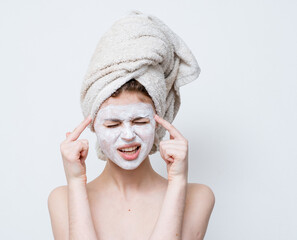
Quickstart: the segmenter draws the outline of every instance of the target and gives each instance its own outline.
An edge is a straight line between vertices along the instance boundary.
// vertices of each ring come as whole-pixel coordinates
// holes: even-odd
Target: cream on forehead
[[[123,169],[130,170],[137,168],[149,153],[154,143],[155,129],[156,123],[154,117],[155,113],[152,104],[140,102],[136,103],[123,105],[109,105],[99,110],[95,122],[95,130],[98,140],[99,146],[107,157]],[[133,160],[124,160],[119,153],[118,148],[129,143],[137,143],[141,145],[140,152],[137,158]],[[103,124],[107,119],[116,119],[122,122],[124,124],[117,124],[115,128],[109,128]],[[151,120],[144,124],[139,125],[137,124],[130,124],[130,121],[140,117],[147,118]]]
[[[151,104],[147,103],[139,102],[141,103],[137,103],[122,105],[115,105],[111,104],[99,110],[97,116],[97,120],[101,123],[108,119],[113,119],[124,120],[128,118],[130,119],[138,117],[153,119],[154,115],[155,115],[153,107]]]

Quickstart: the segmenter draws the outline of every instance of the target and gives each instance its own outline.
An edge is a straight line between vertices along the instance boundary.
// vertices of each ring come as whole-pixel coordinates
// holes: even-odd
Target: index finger
[[[90,115],[82,121],[68,136],[66,139],[66,141],[75,141],[90,123],[92,120],[91,115]]]
[[[155,120],[159,123],[166,129],[167,129],[171,136],[176,139],[180,139],[183,138],[182,134],[170,123],[156,114],[154,118],[155,118]]]

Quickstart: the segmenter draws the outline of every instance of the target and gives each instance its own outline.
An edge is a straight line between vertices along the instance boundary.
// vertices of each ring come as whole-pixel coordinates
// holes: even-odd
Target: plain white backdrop
[[[297,149],[297,70],[297,35],[296,0],[265,1],[257,0],[241,1],[237,0],[183,1],[139,1],[134,0],[120,1],[69,1],[52,1],[38,0],[16,1],[0,0],[0,45],[1,113],[0,222],[0,239],[19,239],[28,240],[53,239],[47,204],[48,195],[51,190],[66,183],[59,146],[67,131],[72,131],[83,119],[79,101],[80,86],[92,54],[100,37],[118,18],[135,9],[157,16],[185,41],[196,57],[202,71],[197,80],[181,88],[182,101],[180,110],[173,124],[189,141],[189,181],[209,185],[215,194],[216,202],[205,238],[207,240],[297,240]],[[96,158],[94,146],[96,136],[87,129],[81,137],[90,140],[90,148],[87,163],[88,182],[99,175],[106,163]],[[157,153],[151,156],[152,165],[157,172],[166,177],[165,163]]]

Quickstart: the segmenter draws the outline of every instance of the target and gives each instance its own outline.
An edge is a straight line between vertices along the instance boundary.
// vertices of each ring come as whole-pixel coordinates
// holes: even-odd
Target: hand
[[[63,161],[64,169],[66,177],[68,183],[74,179],[82,180],[85,184],[87,182],[86,173],[86,168],[85,161],[88,154],[89,147],[89,143],[87,139],[83,139],[77,140],[80,135],[84,130],[90,123],[92,119],[89,115],[86,119],[79,124],[72,132],[66,132],[66,138],[60,145],[60,149]]]
[[[160,141],[160,152],[161,156],[165,161],[167,165],[168,181],[172,181],[172,180],[181,178],[187,181],[188,171],[188,142],[174,126],[164,119],[160,117],[156,113],[154,119],[164,127],[169,132],[170,136],[170,140]]]

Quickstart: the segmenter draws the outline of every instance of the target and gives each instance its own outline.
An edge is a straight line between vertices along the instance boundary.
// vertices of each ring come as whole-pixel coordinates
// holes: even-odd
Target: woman
[[[77,139],[81,133],[91,121],[88,117],[72,133],[68,133],[66,138],[61,145],[61,149],[68,186],[62,186],[53,190],[49,196],[48,202],[54,236],[56,240],[63,239],[98,239],[102,240],[163,239],[203,240],[214,204],[214,196],[210,188],[201,184],[187,183],[187,151],[187,141],[173,125],[148,111],[146,118],[141,118],[141,108],[137,108],[137,104],[142,103],[149,104],[154,109],[153,101],[137,87],[137,82],[133,80],[128,82],[101,105],[100,111],[112,106],[121,113],[129,107],[130,111],[122,121],[95,121],[98,125],[102,124],[106,132],[101,134],[107,135],[113,129],[118,128],[121,134],[119,138],[128,144],[135,143],[137,129],[131,132],[132,127],[138,125],[140,131],[155,120],[156,124],[160,124],[170,132],[170,139],[160,142],[160,153],[167,165],[168,181],[152,169],[148,154],[139,160],[140,152],[148,149],[139,149],[136,158],[132,152],[138,166],[132,170],[127,170],[120,167],[121,162],[133,162],[133,159],[126,160],[120,156],[119,150],[111,149],[114,159],[109,159],[102,173],[92,181],[86,184],[86,167],[85,162],[88,152],[88,141],[84,139]],[[142,135],[137,143],[151,143],[154,136],[148,130],[147,135]],[[108,117],[119,118],[115,112]],[[116,154],[121,161],[115,163]],[[100,125],[96,129],[96,134],[100,135],[99,129]],[[109,137],[107,141],[113,142],[113,137]],[[98,114],[97,120],[101,117],[108,116]],[[130,153],[122,155],[128,158]],[[148,135],[151,139],[145,139]]]
[[[155,17],[135,12],[116,22],[100,41],[91,60],[81,91],[81,106],[86,119],[75,128],[72,132],[68,132],[60,147],[68,186],[57,187],[49,194],[48,205],[55,239],[122,240],[162,240],[166,239],[199,240],[203,239],[215,201],[213,192],[206,185],[187,182],[188,174],[188,142],[171,123],[176,115],[180,104],[179,87],[192,81],[198,77],[200,70],[195,58],[184,42],[162,22]],[[107,161],[103,172],[91,182],[87,183],[86,168],[85,161],[88,153],[89,145],[87,139],[77,139],[87,126],[97,135],[96,151],[98,158]],[[164,178],[154,171],[150,163],[149,155],[158,150],[167,167],[168,179]],[[162,140],[166,130],[170,133],[170,139]]]

